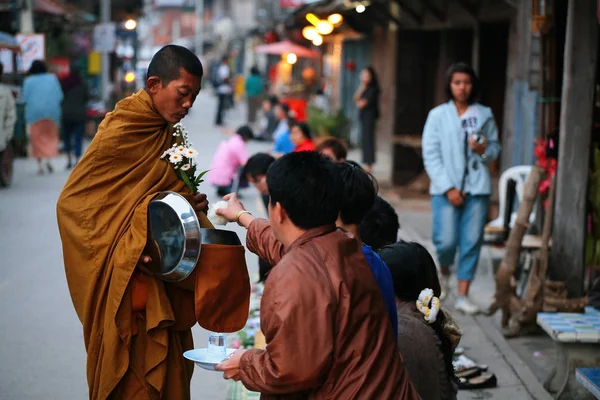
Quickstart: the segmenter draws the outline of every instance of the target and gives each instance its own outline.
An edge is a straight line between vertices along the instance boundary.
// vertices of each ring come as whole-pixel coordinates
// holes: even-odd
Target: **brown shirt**
[[[286,252],[273,235],[268,223],[264,220],[256,220],[250,225],[247,236],[247,245],[250,250],[275,266],[266,282],[261,303],[261,326],[266,338],[266,350],[252,349],[243,354],[240,369],[241,380],[248,389],[262,393],[262,399],[286,399],[297,398],[320,399],[378,399],[420,399],[409,379],[396,345],[382,296],[358,242],[332,225],[309,230],[292,244]]]
[[[406,302],[398,305],[398,345],[410,377],[420,396],[425,400],[456,400],[456,389],[449,380],[446,367],[441,349],[441,342],[434,330],[424,319],[422,314],[416,308],[415,302]]]

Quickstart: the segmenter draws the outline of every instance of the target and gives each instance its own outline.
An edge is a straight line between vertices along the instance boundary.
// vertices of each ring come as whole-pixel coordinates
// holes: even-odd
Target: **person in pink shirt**
[[[250,127],[245,125],[237,129],[236,133],[230,138],[220,143],[213,158],[208,176],[208,182],[217,187],[217,195],[223,196],[232,192],[233,183],[238,176],[239,169],[245,165],[249,157],[246,143],[253,137],[253,133]]]

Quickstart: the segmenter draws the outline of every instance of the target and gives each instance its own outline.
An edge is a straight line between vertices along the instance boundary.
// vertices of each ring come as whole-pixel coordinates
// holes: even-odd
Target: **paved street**
[[[36,176],[36,161],[20,159],[15,164],[15,178],[11,187],[0,191],[0,249],[2,272],[0,279],[0,318],[2,325],[0,332],[0,399],[45,399],[49,400],[82,399],[87,398],[87,387],[85,375],[85,354],[81,326],[73,308],[66,282],[62,260],[61,245],[56,222],[55,209],[56,201],[69,172],[65,170],[66,158],[62,156],[54,161],[55,173],[51,175]],[[208,169],[219,141],[226,137],[212,125],[217,100],[208,93],[198,96],[195,106],[183,122],[190,132],[190,138],[200,152],[199,163],[201,169]],[[225,395],[225,383],[221,375],[196,368],[192,384],[193,399],[222,400]],[[252,212],[257,213],[257,196],[253,188],[243,191],[244,203]],[[226,117],[230,127],[235,128],[244,118],[244,108],[239,106]],[[196,347],[205,347],[206,333],[196,325],[194,335]],[[248,252],[247,259],[251,274],[257,274],[257,259]],[[204,182],[202,189],[207,192],[212,203],[217,201],[213,188]],[[249,144],[251,153],[268,148],[265,144],[253,142]],[[231,223],[227,228],[236,230],[243,240],[242,229]]]

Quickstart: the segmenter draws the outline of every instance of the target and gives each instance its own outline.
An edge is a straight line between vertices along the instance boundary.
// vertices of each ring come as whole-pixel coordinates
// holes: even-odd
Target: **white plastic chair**
[[[530,165],[524,165],[508,168],[501,176],[498,183],[499,197],[499,217],[488,223],[487,226],[497,228],[502,228],[504,223],[505,215],[506,193],[509,180],[511,179],[516,182],[516,196],[517,198],[516,209],[518,209],[518,204],[522,201],[524,188],[525,183],[532,168]],[[516,211],[511,211],[509,227],[512,228],[516,219],[517,213]],[[535,206],[529,218],[530,223],[535,222]]]

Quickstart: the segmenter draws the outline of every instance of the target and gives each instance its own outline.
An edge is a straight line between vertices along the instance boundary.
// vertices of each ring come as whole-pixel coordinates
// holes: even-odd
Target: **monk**
[[[270,197],[269,221],[254,218],[232,194],[225,197],[229,202],[228,208],[216,210],[218,214],[247,228],[247,248],[275,266],[266,281],[261,302],[261,327],[266,339],[266,349],[238,350],[215,368],[224,372],[224,378],[240,381],[250,390],[262,393],[261,399],[312,399],[411,400],[420,398],[410,380],[400,355],[380,289],[366,260],[358,240],[336,227],[343,192],[340,174],[333,162],[316,152],[301,152],[287,154],[273,163],[266,173]]]
[[[68,179],[57,203],[57,215],[68,285],[77,314],[82,323],[87,354],[87,375],[90,399],[189,399],[193,363],[186,361],[181,354],[193,346],[191,328],[198,320],[198,303],[214,304],[211,300],[197,302],[198,293],[161,280],[149,273],[154,262],[148,252],[147,217],[148,203],[161,191],[175,191],[186,197],[195,208],[202,227],[213,228],[204,213],[208,204],[205,194],[193,195],[176,174],[169,162],[161,159],[162,153],[173,145],[173,125],[185,117],[200,91],[203,68],[198,58],[184,47],[171,45],[163,48],[154,56],[148,68],[146,88],[119,102],[103,121],[89,148]],[[232,323],[220,317],[215,319],[223,330],[244,324],[245,316]],[[202,282],[214,292],[220,283],[213,284],[208,275]]]

